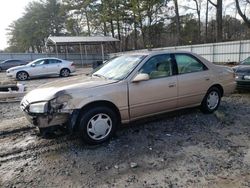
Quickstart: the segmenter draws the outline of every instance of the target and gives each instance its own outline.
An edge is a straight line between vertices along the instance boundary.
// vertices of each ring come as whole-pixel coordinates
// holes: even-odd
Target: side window
[[[165,54],[167,55],[158,55],[154,57],[153,57],[146,62],[140,70],[139,72],[141,73],[145,73],[149,75],[150,79],[165,77],[173,75],[172,74],[172,69],[171,58],[169,54]]]
[[[43,63],[45,65],[49,64],[49,60],[47,59],[45,59]]]
[[[46,60],[40,60],[33,63],[35,65],[42,65],[46,64]]]
[[[182,54],[176,54],[175,56],[177,64],[179,74],[182,74],[196,72],[202,71],[207,69],[204,65],[193,57],[188,55]]]
[[[50,59],[49,62],[49,64],[54,64],[61,63],[61,61],[56,59]]]

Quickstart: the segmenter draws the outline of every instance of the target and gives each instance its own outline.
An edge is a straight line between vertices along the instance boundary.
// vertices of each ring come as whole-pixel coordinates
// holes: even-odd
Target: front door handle
[[[176,86],[176,83],[169,83],[168,87],[171,88]]]

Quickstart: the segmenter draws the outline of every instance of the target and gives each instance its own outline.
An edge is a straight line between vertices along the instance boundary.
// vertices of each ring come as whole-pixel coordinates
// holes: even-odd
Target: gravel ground
[[[175,112],[134,122],[119,130],[114,138],[108,143],[99,146],[91,147],[82,143],[80,138],[62,132],[58,133],[56,138],[46,139],[39,137],[38,131],[26,121],[19,109],[19,103],[0,103],[0,187],[172,187],[224,187],[228,188],[243,187],[250,187],[250,92],[236,93],[228,97],[223,98],[221,105],[217,112],[213,114],[205,115],[195,108]],[[63,78],[51,78],[49,79],[38,79],[25,82],[29,90],[49,81],[58,80]],[[86,70],[81,70],[76,74],[81,74]],[[0,73],[0,78],[4,77],[4,73]]]

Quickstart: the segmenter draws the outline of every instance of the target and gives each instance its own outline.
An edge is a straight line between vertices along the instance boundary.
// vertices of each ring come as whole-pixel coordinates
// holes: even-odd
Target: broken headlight
[[[29,108],[29,112],[32,113],[43,113],[47,112],[48,108],[48,103],[46,102],[38,102],[40,103],[35,103],[30,105]]]
[[[59,96],[58,97],[51,100],[50,102],[50,106],[54,109],[56,110],[61,109],[66,106],[67,106],[68,102],[72,97],[70,95],[66,94]]]

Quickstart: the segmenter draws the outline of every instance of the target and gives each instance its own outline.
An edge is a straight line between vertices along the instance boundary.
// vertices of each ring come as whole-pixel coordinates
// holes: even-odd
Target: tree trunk
[[[217,4],[213,3],[211,0],[207,0],[215,7],[216,7],[216,24],[217,22],[216,42],[220,42],[223,40],[222,36],[223,38],[222,29],[222,13],[223,7],[222,0],[217,0]]]
[[[145,42],[145,33],[143,27],[142,15],[141,14],[139,1],[137,0],[137,7],[138,13],[139,23],[139,27],[141,31],[142,35],[143,43],[143,48],[145,48],[146,47]]]
[[[87,10],[86,9],[85,16],[86,14],[86,19],[88,32],[88,36],[90,36],[91,35],[90,28],[89,18]]]
[[[107,36],[107,28],[106,21],[103,21],[104,27],[104,36]]]
[[[111,31],[113,39],[115,35],[114,32],[114,28],[113,21],[114,20],[110,19]]]
[[[177,44],[178,46],[180,43],[180,19],[178,5],[178,0],[174,0],[175,11],[176,17],[176,30]]]
[[[201,7],[200,4],[199,5],[198,0],[194,0],[194,1],[196,5],[196,10],[198,17],[198,42],[200,43],[201,29],[201,23],[200,8]]]
[[[223,35],[222,26],[223,28],[222,21],[222,11],[223,9],[222,4],[222,0],[217,0],[217,15],[216,13],[217,21],[217,40],[215,41],[220,42],[223,40]]]
[[[116,21],[117,23],[117,27],[118,39],[121,40],[121,36],[120,27],[119,19],[117,17]]]
[[[207,0],[206,10],[206,14],[205,25],[205,42],[208,42],[208,13],[209,1]]]
[[[137,33],[137,29],[136,18],[135,13],[133,13],[134,25],[134,49],[136,50],[138,48],[137,45],[137,37],[138,39]]]

